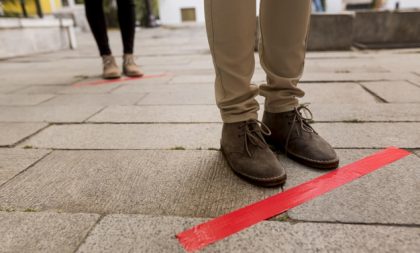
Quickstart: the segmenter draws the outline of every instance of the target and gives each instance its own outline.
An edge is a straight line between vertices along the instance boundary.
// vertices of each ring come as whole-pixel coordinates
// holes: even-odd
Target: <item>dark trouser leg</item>
[[[135,34],[135,22],[136,20],[135,5],[133,0],[117,0],[118,10],[118,16],[121,33],[122,37],[124,54],[133,54],[133,49]]]
[[[103,0],[86,0],[85,3],[86,16],[91,29],[95,39],[101,56],[104,55],[110,55],[111,53],[108,40],[106,22],[103,7]]]

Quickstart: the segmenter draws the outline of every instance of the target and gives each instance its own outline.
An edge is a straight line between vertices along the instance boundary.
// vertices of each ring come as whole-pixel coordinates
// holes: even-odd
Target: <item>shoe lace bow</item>
[[[245,121],[244,123],[239,126],[239,127],[242,131],[242,133],[238,136],[244,138],[244,143],[245,149],[249,157],[252,157],[252,152],[251,154],[249,143],[253,144],[255,146],[259,147],[263,149],[269,146],[267,144],[263,135],[271,135],[271,132],[267,125],[260,121],[255,119],[251,120]]]
[[[317,134],[317,133],[312,127],[309,123],[309,122],[313,121],[313,115],[309,108],[308,109],[309,104],[305,103],[298,106],[294,108],[290,117],[292,119],[291,121],[291,125],[286,141],[285,149],[286,153],[287,153],[289,141],[291,137],[293,131],[296,124],[297,122],[300,126],[300,129],[304,131],[309,133],[313,133]],[[297,135],[299,136],[300,134],[299,128],[296,128]]]

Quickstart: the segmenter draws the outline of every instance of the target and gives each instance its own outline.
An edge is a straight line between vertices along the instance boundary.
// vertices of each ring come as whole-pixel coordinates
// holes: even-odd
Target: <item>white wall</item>
[[[408,8],[420,8],[420,0],[387,0],[386,5],[386,9],[394,9],[395,7],[396,2],[400,2],[400,7],[401,9]]]
[[[181,14],[181,8],[196,8],[196,19],[197,23],[205,23],[204,8],[204,0],[159,0],[159,10],[160,20],[162,24],[178,24],[182,23]]]
[[[386,0],[384,8],[385,9],[393,10],[395,7],[396,2],[400,2],[400,9],[413,8],[420,8],[420,0]],[[344,10],[345,8],[345,4],[346,0],[326,0],[327,9],[326,11],[330,13],[339,12]],[[349,2],[358,2],[358,1],[351,0],[353,1],[348,0],[346,1]]]

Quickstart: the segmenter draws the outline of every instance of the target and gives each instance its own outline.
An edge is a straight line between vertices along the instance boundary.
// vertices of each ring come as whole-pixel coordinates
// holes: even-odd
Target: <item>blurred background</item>
[[[392,48],[417,47],[420,41],[419,16],[420,1],[416,0],[312,0],[314,16],[312,22],[309,50],[347,50],[355,46],[361,48]],[[2,39],[0,43],[0,59],[28,54],[53,51],[68,48],[73,49],[77,47],[76,31],[89,32],[89,28],[85,15],[83,0],[0,0],[0,35]],[[204,6],[203,1],[191,0],[136,0],[137,16],[137,26],[142,27],[155,27],[159,25],[166,27],[180,26],[203,25],[204,21]],[[110,28],[118,28],[116,0],[104,0],[107,22]],[[50,43],[44,43],[47,38]]]

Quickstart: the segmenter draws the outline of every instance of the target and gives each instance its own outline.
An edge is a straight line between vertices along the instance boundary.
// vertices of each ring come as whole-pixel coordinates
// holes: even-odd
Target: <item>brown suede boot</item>
[[[134,60],[134,56],[131,54],[124,54],[123,59],[123,72],[126,76],[131,77],[141,77],[144,75],[137,64],[136,64]]]
[[[121,77],[121,73],[116,63],[115,58],[111,55],[104,55],[102,56],[103,64],[103,78],[106,79],[112,79],[119,78]]]
[[[262,123],[260,128],[258,120],[250,120],[236,123],[224,123],[222,132],[221,149],[232,170],[238,175],[256,185],[267,187],[279,186],[285,183],[287,177],[284,169],[283,169],[276,156],[270,149],[264,139],[263,134],[270,135],[270,130]]]
[[[330,144],[317,134],[317,132],[309,125],[308,121],[312,120],[312,114],[306,105],[301,105],[292,111],[281,113],[276,113],[264,112],[263,121],[272,131],[272,135],[266,137],[267,142],[276,149],[285,152],[287,156],[299,162],[308,166],[320,169],[333,169],[338,167],[339,163],[339,158]],[[309,119],[302,115],[302,111],[310,114]]]

